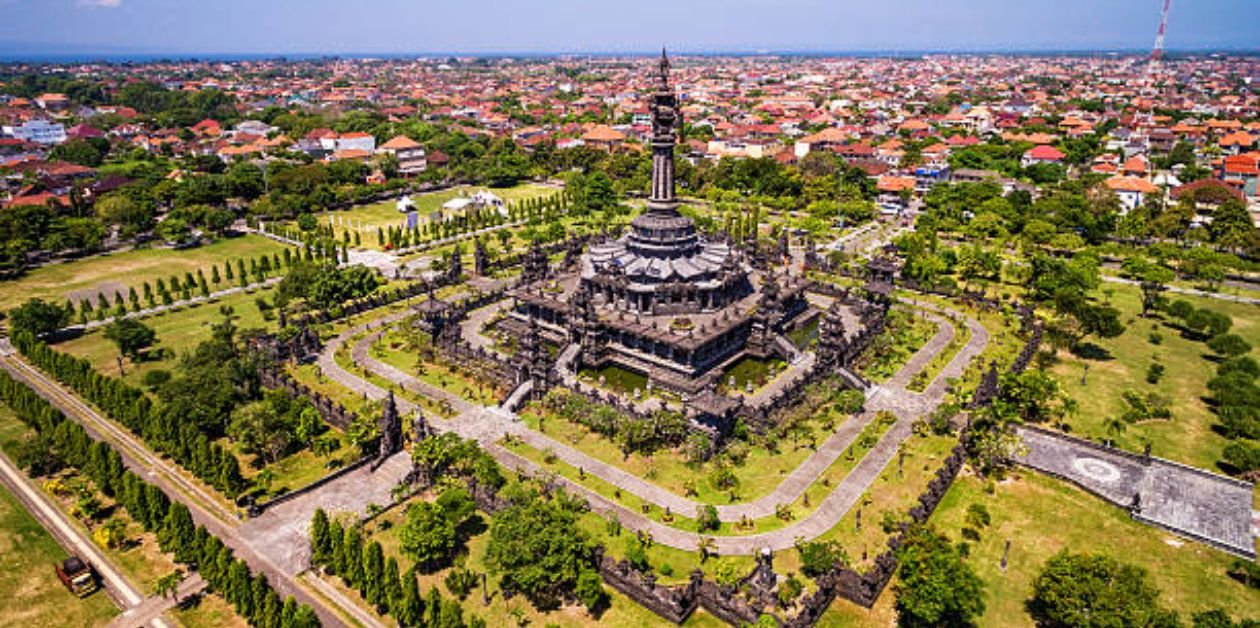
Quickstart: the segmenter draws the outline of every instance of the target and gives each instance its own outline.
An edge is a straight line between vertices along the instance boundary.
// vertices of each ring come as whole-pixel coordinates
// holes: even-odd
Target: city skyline
[[[665,44],[678,53],[833,52],[861,53],[952,52],[1142,51],[1151,48],[1158,20],[1159,2],[1131,0],[1102,3],[1072,0],[1055,3],[1005,3],[994,0],[932,2],[915,0],[880,3],[828,3],[806,0],[769,3],[764,0],[698,1],[677,7],[660,0],[637,3],[632,10],[618,12],[577,0],[513,3],[495,0],[472,7],[383,0],[368,10],[325,0],[279,0],[263,4],[226,0],[207,6],[169,0],[0,0],[0,56],[15,58],[51,56],[206,55],[351,55],[645,53]],[[1166,48],[1177,51],[1252,50],[1260,39],[1260,26],[1233,18],[1246,9],[1246,0],[1206,0],[1193,6],[1174,3]]]

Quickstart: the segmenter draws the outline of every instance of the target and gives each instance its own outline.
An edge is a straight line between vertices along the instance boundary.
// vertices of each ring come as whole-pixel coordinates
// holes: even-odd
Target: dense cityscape
[[[1136,626],[1228,628],[1260,625],[1256,483],[1260,472],[1260,57],[1245,51],[1163,51],[1170,4],[1164,1],[1154,52],[823,54],[652,54],[184,55],[46,60],[19,54],[0,64],[0,590],[0,626],[792,626]],[[117,10],[110,0],[79,3],[79,10]]]

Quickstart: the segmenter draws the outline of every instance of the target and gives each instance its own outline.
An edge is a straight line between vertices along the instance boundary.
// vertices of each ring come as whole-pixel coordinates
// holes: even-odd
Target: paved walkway
[[[153,621],[156,626],[160,621],[164,625],[165,621],[160,619],[165,612],[175,608],[182,601],[207,589],[207,584],[198,573],[194,573],[180,582],[173,596],[152,596],[146,599],[138,605],[125,611],[108,624],[108,628],[127,628],[146,625]]]
[[[1168,286],[1167,291],[1173,293],[1234,302],[1255,305],[1260,304],[1260,298],[1206,291],[1192,288],[1187,288],[1176,286]],[[1101,275],[1102,281],[1135,286],[1139,286],[1140,282],[1126,278],[1107,275]]]
[[[261,282],[253,283],[243,287],[239,286],[213,292],[206,296],[197,296],[182,300],[174,301],[170,304],[128,312],[121,317],[128,319],[143,318],[163,313],[168,311],[201,303],[246,291],[250,291],[278,284],[284,278],[280,277],[272,277]],[[90,321],[84,324],[70,325],[62,329],[89,331],[93,329],[107,325],[114,321],[118,317],[108,316],[104,319]]]
[[[988,333],[976,320],[965,320],[972,335],[968,343],[954,356],[923,393],[913,393],[895,382],[908,381],[950,343],[954,335],[953,323],[934,313],[939,332],[906,363],[896,381],[873,389],[864,412],[846,422],[771,492],[751,502],[717,506],[721,521],[737,521],[746,516],[755,519],[773,515],[776,504],[793,502],[832,465],[882,409],[895,413],[899,419],[847,477],[810,514],[784,528],[766,533],[734,537],[713,537],[719,553],[749,554],[767,546],[776,550],[792,547],[797,537],[813,538],[832,528],[870,486],[895,455],[901,443],[910,436],[912,423],[936,406],[944,397],[947,379],[961,375],[974,356],[979,355],[988,344]],[[693,516],[700,503],[678,495],[612,465],[604,463],[546,435],[530,429],[502,412],[475,406],[441,389],[417,387],[422,393],[460,403],[458,416],[449,420],[432,422],[435,428],[478,440],[489,453],[508,467],[533,474],[546,470],[496,444],[509,433],[536,449],[551,451],[560,459],[650,503],[683,516]],[[657,542],[687,550],[694,549],[699,536],[653,521],[574,482],[558,478],[573,491],[584,496],[598,513],[617,516],[627,528],[649,532]],[[327,344],[318,361],[325,376],[371,399],[384,398],[386,391],[341,367],[334,359],[336,351],[350,339],[370,329],[380,329],[403,317],[396,314],[349,329]],[[408,374],[372,359],[366,352],[371,337],[355,342],[355,360],[372,372],[400,385],[424,384]],[[418,410],[416,405],[400,398],[398,407],[407,414]],[[908,300],[911,304],[938,312],[945,312],[930,303]]]
[[[1252,526],[1252,484],[1158,458],[1147,458],[1047,430],[1022,426],[1016,429],[1029,451],[1016,460],[1021,464],[1071,482],[1122,508],[1132,508],[1135,496],[1140,496],[1134,518],[1144,522],[1217,547],[1233,554],[1252,560],[1256,558]]]
[[[321,508],[330,513],[349,511],[361,515],[366,514],[371,505],[385,507],[394,501],[393,491],[405,478],[412,468],[409,453],[401,452],[389,458],[378,468],[373,470],[370,465],[364,465],[317,488],[291,499],[267,508],[261,516],[247,521],[240,526],[240,534],[246,538],[261,552],[269,556],[275,565],[290,575],[295,575],[308,568],[310,555],[308,535],[309,524],[316,509]]]

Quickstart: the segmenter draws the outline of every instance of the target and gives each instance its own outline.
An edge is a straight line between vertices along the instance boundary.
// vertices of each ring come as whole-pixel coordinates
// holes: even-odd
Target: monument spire
[[[677,98],[669,83],[670,62],[663,47],[659,67],[659,83],[651,98],[650,108],[652,115],[653,135],[651,141],[653,161],[651,194],[649,200],[649,210],[665,213],[676,213],[678,203],[675,197],[674,147],[677,141],[677,129],[681,123],[681,116],[678,110]]]

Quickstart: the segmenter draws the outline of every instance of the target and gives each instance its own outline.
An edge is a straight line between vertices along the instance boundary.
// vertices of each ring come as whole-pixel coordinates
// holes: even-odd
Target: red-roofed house
[[[1143,178],[1122,176],[1110,178],[1105,181],[1106,186],[1118,195],[1120,200],[1123,214],[1136,208],[1143,203],[1147,195],[1156,194],[1161,189]]]
[[[427,166],[425,151],[421,145],[408,137],[400,135],[387,141],[377,149],[377,153],[393,155],[397,159],[399,166],[399,174],[406,176],[411,176],[424,171]]]
[[[1061,164],[1066,157],[1066,155],[1054,147],[1047,145],[1039,145],[1025,152],[1020,163],[1024,167],[1028,167],[1032,165],[1041,163],[1056,164]]]
[[[1260,152],[1254,152],[1224,157],[1220,171],[1220,178],[1226,182],[1239,187],[1245,195],[1252,197],[1257,196],[1258,181],[1260,181]]]

